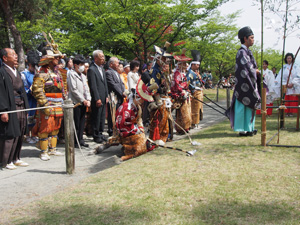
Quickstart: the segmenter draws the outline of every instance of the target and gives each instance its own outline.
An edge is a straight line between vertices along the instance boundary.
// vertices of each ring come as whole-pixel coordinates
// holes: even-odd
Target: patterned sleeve
[[[128,103],[123,103],[118,109],[116,113],[116,125],[117,129],[119,132],[121,137],[125,137],[139,133],[140,131],[136,123],[136,116],[134,110],[130,109],[129,110]]]
[[[194,90],[195,88],[196,87],[192,84],[193,82],[193,76],[191,72],[189,70],[188,73],[186,75],[187,80],[189,83],[189,88],[190,90]]]
[[[176,71],[175,70],[174,76],[175,88],[178,93],[181,93],[183,91],[181,85],[180,86],[181,80],[181,76],[180,72]]]
[[[255,106],[260,99],[260,95],[259,94],[257,85],[256,66],[254,58],[252,58],[253,56],[247,54],[246,50],[241,48],[238,52],[236,58],[236,81],[237,81],[236,85],[236,89],[235,93],[234,93],[237,99],[246,106],[247,106],[253,109],[255,108]]]

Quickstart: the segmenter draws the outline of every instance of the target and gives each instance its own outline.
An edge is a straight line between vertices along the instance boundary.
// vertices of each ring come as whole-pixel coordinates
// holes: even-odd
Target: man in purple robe
[[[232,101],[231,107],[228,109],[227,114],[230,118],[231,126],[235,131],[239,131],[239,136],[254,136],[258,131],[254,129],[255,119],[255,113],[256,107],[260,104],[260,100],[261,80],[259,70],[257,69],[257,65],[252,53],[249,47],[254,44],[254,36],[252,31],[250,27],[242,27],[238,33],[238,37],[241,42],[241,46],[237,53],[236,58],[235,77],[235,88],[233,96]]]

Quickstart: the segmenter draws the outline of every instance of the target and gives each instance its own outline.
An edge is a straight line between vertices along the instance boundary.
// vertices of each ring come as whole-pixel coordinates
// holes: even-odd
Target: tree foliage
[[[269,29],[275,30],[278,34],[277,43],[282,37],[286,38],[293,36],[300,38],[300,4],[299,0],[264,0],[263,2],[264,18],[267,22]],[[261,0],[256,0],[256,4],[260,5]],[[286,34],[284,31],[286,28]],[[285,33],[285,37],[284,36]]]
[[[210,17],[212,12],[220,5],[229,0],[205,0],[200,3],[195,0],[83,0],[48,0],[44,1],[38,0],[29,1],[21,0],[14,0],[12,5],[17,26],[20,30],[23,40],[23,44],[25,48],[35,48],[43,39],[40,31],[51,32],[58,43],[62,51],[68,54],[82,53],[86,55],[96,48],[103,49],[106,55],[116,55],[125,58],[137,58],[145,62],[153,49],[153,44],[161,46],[167,40],[172,43],[177,41],[189,31],[189,28],[195,26],[196,22]]]
[[[238,18],[239,12],[234,13],[229,15],[223,18],[218,11],[214,11],[214,16],[203,20],[189,32],[188,48],[200,50],[201,54],[201,71],[210,70],[215,74],[220,77],[224,76],[228,76],[230,73],[234,73],[235,59],[236,52],[239,47],[238,43],[237,34],[237,28],[234,24],[234,21]]]

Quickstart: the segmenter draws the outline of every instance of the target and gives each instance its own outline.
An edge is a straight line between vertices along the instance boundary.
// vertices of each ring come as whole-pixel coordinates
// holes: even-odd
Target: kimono
[[[292,65],[286,64],[285,64],[281,70],[279,72],[277,78],[276,76],[275,85],[276,97],[280,98],[281,94],[281,75],[283,72],[282,81],[282,85],[287,85],[287,82],[291,68]],[[290,101],[294,101],[292,102],[286,102],[285,105],[288,106],[298,106],[298,96],[295,96],[295,94],[297,94],[296,90],[297,84],[292,88],[287,88],[286,94],[285,96],[285,100]],[[293,80],[296,78],[300,76],[300,71],[298,66],[297,65],[293,65],[289,82],[289,84],[293,83]],[[295,109],[289,108],[284,111],[287,113],[297,113],[297,111],[298,109]]]
[[[227,111],[227,115],[229,118],[231,123],[231,127],[236,131],[245,131],[250,132],[254,131],[255,117],[255,111],[261,100],[260,93],[261,88],[260,85],[261,77],[256,75],[256,71],[257,65],[252,53],[244,44],[238,51],[236,56],[235,77],[236,77],[235,86],[231,106]]]
[[[8,122],[3,122],[0,118],[0,162],[4,168],[9,164],[20,159],[20,154],[22,146],[23,140],[23,136],[26,132],[26,118],[27,113],[20,111],[16,113],[9,113],[8,115],[9,119]],[[16,75],[11,72],[7,65],[0,68],[0,112],[12,111],[16,110],[20,110],[29,108],[26,94],[20,73],[16,71]]]
[[[266,89],[266,105],[269,106],[273,106],[273,102],[275,98],[275,94],[276,95],[274,87],[275,83],[275,77],[272,71],[268,69],[264,70],[263,71],[263,84]],[[272,108],[267,108],[267,115],[272,115]],[[259,108],[256,112],[257,115],[259,115],[261,114],[261,110]]]
[[[176,112],[176,123],[175,128],[178,133],[184,133],[183,129],[186,131],[188,131],[191,125],[191,110],[190,101],[187,95],[187,91],[188,87],[187,80],[185,74],[180,72],[179,70],[176,70],[174,74],[173,80],[171,86],[171,90],[173,101],[173,106],[175,106]]]
[[[200,77],[191,69],[189,69],[187,74],[186,76],[189,83],[189,88],[191,92],[193,97],[191,100],[191,108],[192,124],[193,126],[198,124],[203,118],[203,104],[195,99],[198,99],[202,101],[203,101],[203,92],[201,88],[203,85],[203,83]]]
[[[5,65],[0,68],[0,112],[10,111],[18,109],[17,108],[15,103],[15,99],[14,90],[11,80],[5,69]],[[18,119],[17,113],[12,113],[8,114],[9,118],[9,122],[2,122],[2,120],[0,120],[0,139],[6,140],[15,138],[24,135],[21,131],[20,127],[20,123]],[[29,108],[28,102],[27,99],[24,88],[23,87],[21,91],[25,104],[25,108]]]
[[[134,157],[138,156],[147,152],[146,139],[144,132],[144,127],[143,129],[142,121],[139,115],[141,109],[136,106],[131,98],[128,103],[126,102],[121,105],[118,109],[116,113],[116,127],[120,137],[120,142],[123,147],[125,156],[120,157],[123,161]]]

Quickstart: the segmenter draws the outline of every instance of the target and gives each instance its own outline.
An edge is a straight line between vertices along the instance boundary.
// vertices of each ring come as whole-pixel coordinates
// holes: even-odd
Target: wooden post
[[[64,126],[65,132],[65,146],[66,166],[66,172],[69,174],[73,174],[75,170],[75,160],[74,143],[74,139],[73,110],[74,105],[70,99],[68,99],[64,101]]]
[[[261,112],[262,117],[261,120],[261,144],[262,146],[266,146],[266,117],[267,113],[266,104],[266,88],[262,88],[262,95]]]
[[[230,89],[228,86],[226,89],[226,93],[227,105],[227,110],[230,106]]]
[[[218,102],[219,94],[219,87],[217,86],[216,100],[216,102]]]
[[[280,116],[280,128],[284,128],[285,126],[285,111],[286,110],[283,109],[279,110]],[[282,93],[283,93],[281,97],[282,99],[281,103],[282,102],[284,102],[284,98],[286,91],[286,85],[282,85]],[[286,104],[281,104],[284,105]]]

